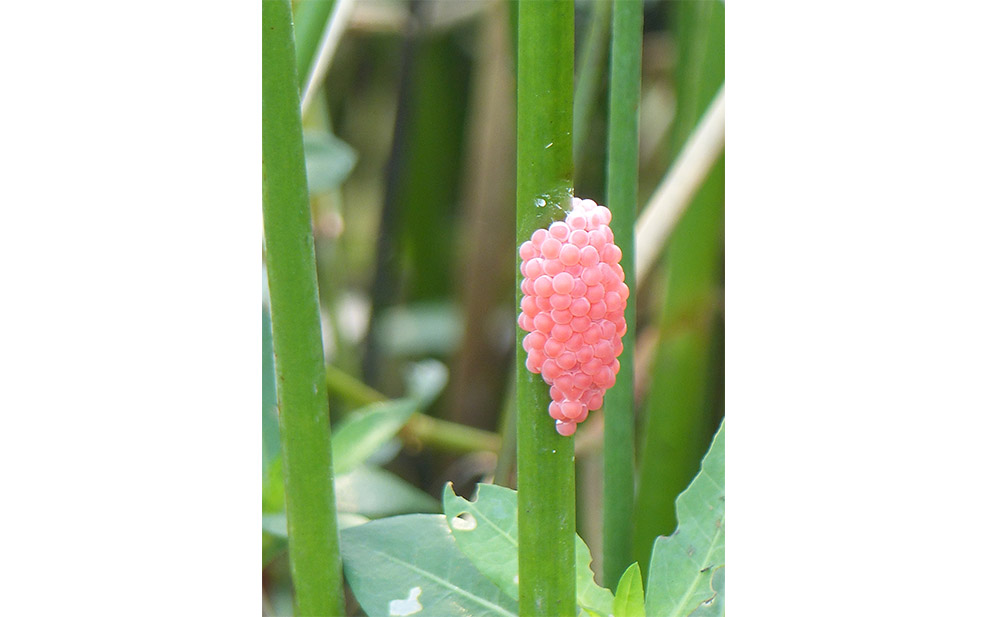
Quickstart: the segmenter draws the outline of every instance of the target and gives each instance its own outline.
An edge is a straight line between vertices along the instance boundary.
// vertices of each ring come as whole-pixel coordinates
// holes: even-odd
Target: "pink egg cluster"
[[[520,248],[523,298],[518,323],[527,333],[522,344],[527,354],[526,369],[540,375],[550,387],[551,402],[548,411],[556,421],[556,430],[563,436],[572,435],[591,410],[601,409],[605,391],[614,385],[620,364],[617,358],[623,351],[622,337],[627,330],[624,314],[629,294],[620,260],[622,255],[609,226],[611,211],[589,200],[573,198],[573,205],[564,222],[553,222],[548,229],[538,229]]]

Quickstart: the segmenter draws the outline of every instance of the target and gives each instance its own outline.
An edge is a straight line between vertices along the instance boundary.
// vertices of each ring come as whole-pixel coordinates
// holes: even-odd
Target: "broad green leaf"
[[[689,617],[724,617],[725,611],[725,567],[719,567],[714,571],[711,583],[712,593],[715,594],[712,599],[703,602],[696,610],[691,613]]]
[[[613,617],[645,617],[645,601],[640,568],[637,562],[629,566],[620,579],[615,594]]]
[[[318,193],[328,191],[338,187],[351,171],[356,163],[356,154],[350,146],[330,133],[324,132],[311,132],[307,131],[303,137],[307,178],[310,193]]]
[[[446,485],[443,501],[446,518],[457,544],[464,553],[482,573],[513,598],[518,599],[518,555],[517,492],[510,489],[492,484],[478,484],[476,501],[471,502],[455,494],[450,483]],[[605,617],[610,614],[613,606],[613,597],[609,591],[596,585],[590,568],[591,556],[589,549],[579,536],[575,534],[576,548],[576,570],[577,602],[580,608],[590,615],[599,615]]]
[[[676,500],[678,528],[670,537],[659,536],[654,542],[649,571],[646,601],[647,615],[659,617],[686,617],[714,596],[711,585],[714,571],[724,565],[725,559],[724,424],[723,422],[703,460],[700,471],[689,486]]]
[[[427,494],[393,474],[382,469],[368,466],[361,466],[345,474],[337,476],[335,480],[335,493],[338,512],[359,514],[367,517],[374,518],[417,512],[428,513],[436,513],[442,511],[439,502]]]
[[[476,617],[516,617],[518,612],[517,601],[502,591],[476,569],[458,548],[443,515],[412,514],[383,519],[344,530],[341,534],[341,550],[346,578],[354,594],[368,617],[387,617],[461,615]]]
[[[337,426],[333,427],[332,446],[334,473],[343,474],[354,469],[366,460],[393,437],[407,421],[416,409],[416,401],[409,399],[398,399],[372,404],[350,414]]]

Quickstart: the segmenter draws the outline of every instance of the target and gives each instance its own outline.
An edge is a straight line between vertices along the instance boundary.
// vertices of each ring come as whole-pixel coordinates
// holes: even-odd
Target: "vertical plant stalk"
[[[675,500],[697,473],[701,460],[723,414],[723,329],[722,304],[724,261],[724,158],[721,154],[677,223],[664,250],[664,277],[659,326],[661,334],[653,365],[650,389],[643,410],[639,474],[641,485],[651,487],[637,494],[633,549],[646,577],[655,536],[671,534],[677,527]],[[677,110],[672,143],[675,150],[682,151],[701,116],[710,106],[724,81],[724,4],[720,2],[682,2],[674,4],[674,20],[677,39]]]
[[[296,613],[304,616],[343,615],[342,578],[332,472],[329,417],[316,279],[314,246],[303,149],[294,41],[289,0],[265,0],[262,4],[262,93],[263,217],[282,448],[290,563],[295,590]]]
[[[517,179],[516,246],[529,239],[534,230],[562,217],[570,205],[573,167],[572,145],[574,50],[574,2],[523,0],[518,4],[517,141]],[[575,486],[573,438],[559,436],[548,412],[548,388],[541,377],[526,371],[521,329],[516,330],[519,565],[519,610],[522,617],[539,616],[567,617],[576,615],[575,562]],[[516,306],[521,305],[520,274],[516,267]]]
[[[306,87],[322,41],[337,0],[300,0],[296,6],[294,16],[295,37],[297,53],[296,60],[298,86],[301,90]]]
[[[634,492],[634,350],[636,315],[635,237],[634,228],[637,211],[639,116],[641,81],[643,5],[641,0],[616,0],[613,7],[608,130],[607,203],[613,214],[611,225],[616,243],[630,259],[626,259],[625,280],[630,290],[625,316],[628,326],[625,338],[628,342],[619,358],[622,370],[617,374],[615,385],[605,396],[604,417],[604,585],[615,589],[624,571],[632,561]]]
[[[579,169],[581,161],[586,157],[586,140],[593,112],[600,92],[601,75],[605,58],[608,33],[608,18],[611,14],[611,4],[613,0],[593,0],[593,5],[590,23],[586,29],[578,64],[574,98],[574,127],[573,132],[574,166]]]

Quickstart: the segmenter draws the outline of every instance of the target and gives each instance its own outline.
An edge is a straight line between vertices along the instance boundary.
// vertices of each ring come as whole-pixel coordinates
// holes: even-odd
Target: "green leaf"
[[[405,372],[405,379],[407,390],[407,397],[415,399],[420,410],[425,410],[434,402],[448,382],[449,376],[449,370],[446,365],[436,359],[425,359],[411,365]]]
[[[396,435],[396,434],[416,410],[416,401],[409,399],[398,399],[390,401],[375,403],[352,413],[333,430],[332,443],[334,473],[339,474],[346,473],[356,468]]]
[[[702,603],[696,610],[691,613],[689,617],[724,617],[725,611],[725,598],[724,594],[725,584],[725,573],[726,567],[719,567],[714,571],[711,583],[712,593],[715,594],[713,598]]]
[[[492,484],[478,484],[476,501],[471,502],[455,494],[450,483],[446,485],[443,497],[444,510],[447,521],[458,546],[479,570],[512,598],[518,599],[518,550],[517,493],[510,489]],[[577,605],[589,614],[605,616],[610,615],[614,600],[609,591],[596,585],[590,568],[591,556],[589,549],[579,536],[575,535]]]
[[[620,579],[615,594],[613,617],[645,617],[645,604],[640,566],[636,562],[628,567]]]
[[[270,316],[268,308],[265,304],[262,308],[262,475],[266,478],[271,465],[280,454],[280,436],[278,424],[276,387],[273,347]]]
[[[473,566],[458,548],[442,515],[412,514],[378,520],[341,532],[341,541],[344,570],[351,589],[368,617],[403,617],[409,615],[433,616],[444,615],[470,615],[474,617],[515,617],[518,613],[517,602],[499,589]]]
[[[262,530],[266,533],[277,538],[288,538],[287,525],[287,517],[285,512],[262,515]],[[371,520],[367,517],[356,514],[346,513],[340,513],[337,517],[339,529],[344,529],[364,524]]]
[[[284,478],[282,468],[282,459],[280,455],[275,457],[265,473],[262,488],[262,513],[275,513],[284,511],[286,497],[285,493]]]
[[[434,513],[442,511],[437,500],[393,474],[379,468],[367,466],[361,466],[345,474],[339,475],[335,478],[336,500],[338,512],[359,514],[367,517],[374,518],[417,512]]]
[[[306,131],[303,136],[306,170],[310,193],[318,193],[327,191],[337,188],[349,174],[355,165],[357,157],[353,148],[343,141],[328,132],[320,132]]]
[[[416,356],[429,354],[446,355],[457,349],[462,338],[464,326],[462,312],[450,302],[441,303],[418,303],[388,308],[382,311],[379,322],[381,350],[385,353],[393,357]]]
[[[725,559],[724,424],[723,421],[702,463],[700,472],[689,486],[676,500],[677,530],[669,537],[659,536],[654,543],[648,577],[648,586],[646,602],[647,614],[659,617],[686,617],[714,596],[711,580],[715,571],[724,565]]]

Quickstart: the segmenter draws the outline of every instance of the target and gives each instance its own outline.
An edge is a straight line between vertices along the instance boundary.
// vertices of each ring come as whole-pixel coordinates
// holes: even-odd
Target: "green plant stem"
[[[416,411],[399,434],[407,441],[454,453],[464,453],[480,451],[498,452],[501,447],[501,439],[498,434],[425,415]],[[326,380],[329,391],[346,399],[359,406],[389,400],[386,396],[332,365],[326,365]]]
[[[296,614],[310,616],[343,614],[342,574],[333,485],[328,399],[326,390],[313,237],[304,158],[290,1],[286,0],[265,0],[262,4],[262,96],[263,214],[277,390],[288,525],[289,558],[295,590]]]
[[[365,406],[376,402],[389,401],[388,397],[337,367],[331,364],[326,364],[326,381],[330,392],[342,397],[357,406]]]
[[[323,34],[337,0],[300,0],[295,7],[294,20],[296,46],[297,50],[297,76],[299,88],[304,88],[313,65]]]
[[[518,5],[517,160],[516,247],[529,238],[534,230],[562,217],[571,205],[573,164],[572,154],[574,47],[574,2],[523,0]],[[548,388],[541,377],[526,370],[522,342],[523,332],[518,328],[516,344],[517,380],[517,443],[519,555],[519,610],[522,617],[539,616],[567,617],[576,615],[575,562],[575,498],[574,439],[557,434],[554,421],[548,414]],[[520,305],[520,275],[516,269],[516,302]]]
[[[620,357],[621,367],[614,386],[605,396],[603,533],[604,551],[603,563],[604,585],[614,589],[632,559],[634,492],[634,352],[636,313],[635,257],[636,253],[634,227],[637,212],[638,128],[641,79],[643,5],[641,0],[623,0],[614,2],[612,27],[608,132],[607,183],[607,203],[613,214],[611,226],[617,244],[628,258],[624,259],[625,281],[630,290],[625,316],[628,326],[624,339],[627,343]]]
[[[593,0],[593,5],[590,23],[586,29],[579,58],[574,97],[573,143],[574,155],[574,166],[579,169],[581,161],[585,159],[587,151],[585,146],[590,124],[590,119],[597,102],[604,60],[606,56],[606,47],[608,32],[608,18],[611,12],[611,4],[613,0]]]
[[[675,498],[692,480],[723,414],[723,323],[722,310],[724,242],[724,159],[721,154],[670,236],[664,254],[665,275],[659,324],[661,334],[652,371],[652,386],[645,402],[639,471],[640,485],[650,488],[639,492],[636,503],[634,552],[640,564],[647,565],[656,535],[670,535],[676,528]],[[680,151],[724,81],[724,4],[719,2],[683,2],[673,5],[677,37],[677,115],[672,147]]]
[[[453,453],[466,453],[479,451],[498,452],[501,446],[501,439],[497,434],[453,422],[447,421],[420,413],[415,413],[411,417],[402,432],[409,440],[413,440],[440,450]]]

